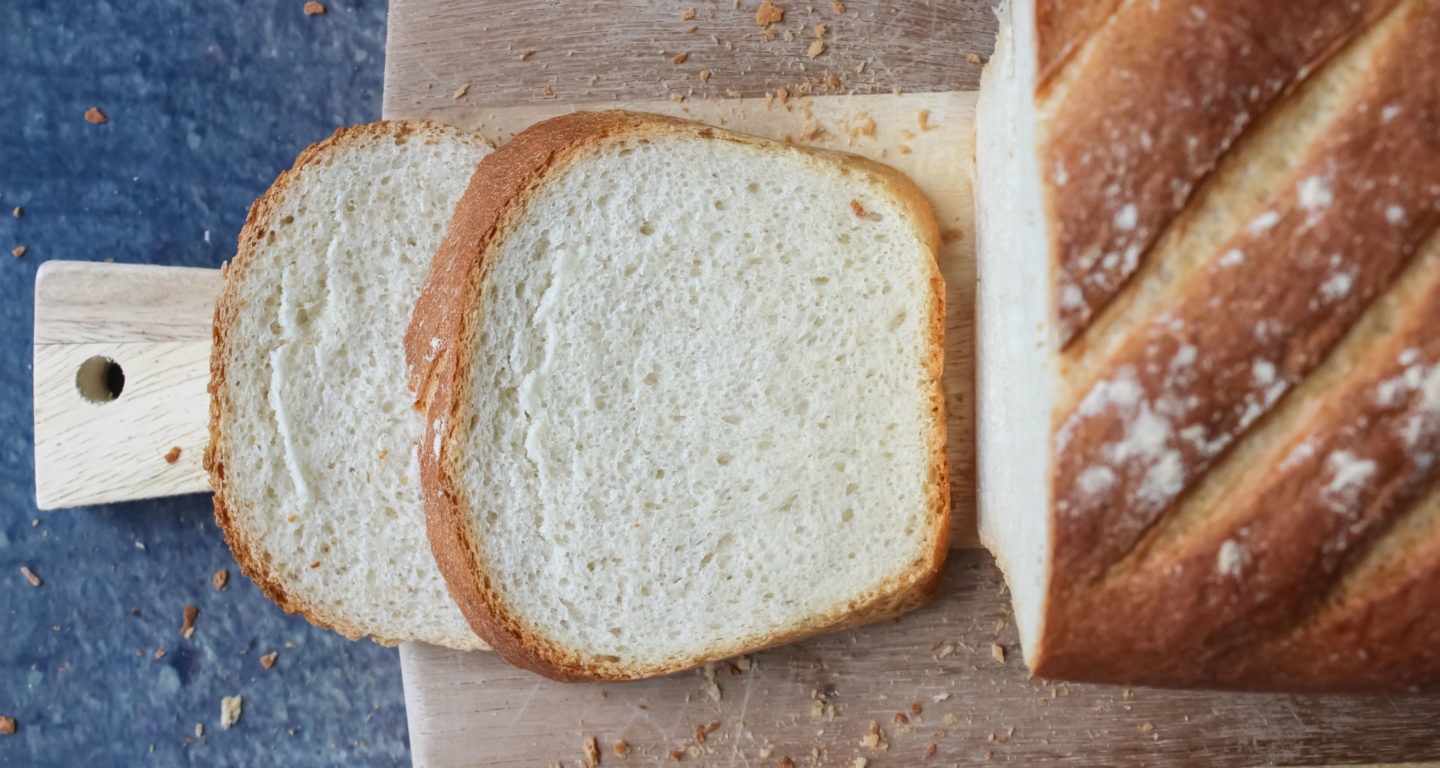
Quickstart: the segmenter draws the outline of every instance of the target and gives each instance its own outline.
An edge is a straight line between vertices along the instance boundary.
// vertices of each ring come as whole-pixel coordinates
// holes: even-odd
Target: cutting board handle
[[[213,307],[221,285],[220,270],[51,260],[41,265],[36,276],[33,372],[36,499],[40,510],[208,491],[208,481],[201,462],[208,437],[208,383]]]

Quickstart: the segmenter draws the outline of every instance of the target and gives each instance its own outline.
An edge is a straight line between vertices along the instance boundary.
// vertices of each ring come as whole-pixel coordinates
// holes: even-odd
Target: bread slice
[[[1088,11],[1062,23],[1063,0],[1020,0],[1004,5],[996,52],[983,76],[978,115],[978,445],[981,533],[1007,573],[1026,659],[1036,676],[1115,683],[1289,691],[1405,691],[1440,688],[1440,337],[1440,69],[1413,65],[1440,57],[1440,1],[1394,0],[1080,2]]]
[[[243,572],[283,609],[351,637],[370,636],[385,645],[414,639],[461,649],[483,647],[447,594],[424,536],[422,499],[415,444],[424,426],[406,387],[402,344],[404,328],[445,225],[478,162],[491,150],[485,138],[428,122],[383,122],[340,129],[330,138],[307,149],[252,208],[216,307],[212,369],[211,441],[207,454],[217,520]]]
[[[853,156],[796,148],[689,122],[632,112],[571,114],[533,126],[485,159],[459,205],[423,291],[405,341],[412,379],[428,420],[420,455],[430,537],[452,593],[477,632],[513,663],[561,680],[642,678],[897,614],[921,604],[937,585],[948,537],[948,491],[940,378],[944,311],[934,214],[916,186],[891,169]]]

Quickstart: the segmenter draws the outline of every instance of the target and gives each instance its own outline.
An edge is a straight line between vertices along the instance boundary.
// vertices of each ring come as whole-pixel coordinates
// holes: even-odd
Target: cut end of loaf
[[[914,186],[888,169],[845,156],[812,153],[689,123],[626,113],[579,114],[533,127],[483,164],[480,172],[515,181],[510,193],[472,185],[447,236],[448,261],[476,271],[447,271],[444,248],[436,272],[478,287],[460,308],[421,303],[410,334],[413,346],[425,311],[464,315],[462,326],[438,345],[458,357],[437,356],[436,369],[454,374],[427,386],[426,478],[433,536],[452,588],[475,628],[512,661],[561,679],[622,679],[656,675],[909,609],[933,590],[947,542],[948,498],[939,385],[943,307],[933,214]],[[484,225],[457,238],[455,226]]]

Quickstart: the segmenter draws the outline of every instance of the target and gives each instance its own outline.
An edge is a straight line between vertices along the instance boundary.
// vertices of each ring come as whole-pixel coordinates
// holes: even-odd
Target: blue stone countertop
[[[204,495],[38,513],[34,499],[31,378],[33,287],[37,266],[48,258],[217,267],[231,255],[248,207],[303,148],[342,125],[379,119],[386,11],[384,0],[325,0],[324,15],[305,15],[303,0],[73,0],[2,0],[0,9],[0,226],[0,323],[0,672],[0,715],[17,721],[15,734],[0,734],[0,766],[237,765],[405,765],[409,759],[398,655],[368,641],[353,643],[281,612],[238,572]],[[243,696],[243,715],[228,731],[220,726],[221,698]],[[199,607],[191,639],[180,636],[185,605]],[[211,577],[228,568],[229,586],[217,592]],[[84,116],[94,107],[109,121],[93,125]],[[262,669],[261,656],[278,651],[273,669]],[[22,566],[44,581],[32,587]]]

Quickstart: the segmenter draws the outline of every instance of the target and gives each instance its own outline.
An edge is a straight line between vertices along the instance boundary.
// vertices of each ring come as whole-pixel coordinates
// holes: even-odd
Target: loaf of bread
[[[305,151],[252,208],[234,260],[227,265],[215,316],[211,385],[211,440],[207,453],[217,519],[243,572],[282,608],[351,637],[369,636],[386,645],[412,639],[462,649],[484,647],[447,594],[425,537],[416,444],[424,426],[408,392],[402,342],[409,315],[444,229],[476,165],[490,150],[485,138],[426,122],[389,122],[344,128]]]
[[[1440,108],[1440,0],[1156,0],[1152,2],[1017,0],[1004,6],[997,50],[983,77],[978,120],[978,450],[981,534],[1007,572],[1027,663],[1038,676],[1120,683],[1298,691],[1408,691],[1440,688]]]
[[[934,215],[918,188],[894,170],[853,156],[806,150],[660,116],[607,112],[573,114],[532,126],[484,160],[457,208],[405,336],[412,383],[427,419],[420,457],[430,540],[452,593],[475,630],[511,662],[560,680],[627,679],[658,675],[818,633],[890,617],[920,604],[937,586],[948,539],[948,492],[940,379],[944,312]]]

